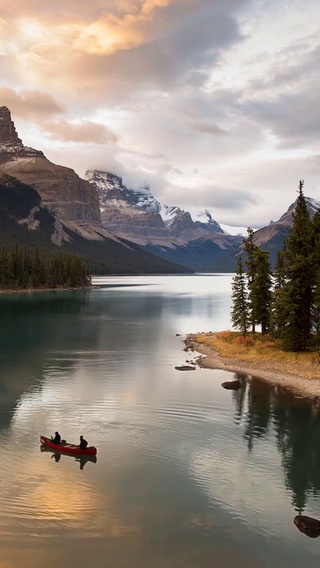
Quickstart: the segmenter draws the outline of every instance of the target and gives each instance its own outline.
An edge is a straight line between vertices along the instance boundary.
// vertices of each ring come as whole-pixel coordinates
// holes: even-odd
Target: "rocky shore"
[[[197,341],[197,334],[190,334],[186,336],[185,342],[186,350],[190,350],[197,353],[196,362],[199,367],[211,369],[221,369],[232,372],[250,375],[272,383],[286,387],[303,397],[320,397],[320,369],[313,368],[313,375],[315,378],[310,379],[310,369],[307,369],[305,365],[265,360],[247,360],[243,358],[236,358],[222,357],[215,349]]]

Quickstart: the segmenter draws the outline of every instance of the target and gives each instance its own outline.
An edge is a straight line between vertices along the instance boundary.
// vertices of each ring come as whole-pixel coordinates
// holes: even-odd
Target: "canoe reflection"
[[[46,452],[52,454],[51,457],[56,461],[54,462],[59,462],[61,459],[62,454],[65,457],[70,458],[74,458],[76,462],[80,463],[80,469],[82,470],[87,462],[96,463],[97,463],[97,457],[94,455],[72,454],[68,454],[51,450],[51,449],[44,445],[40,445],[40,451],[42,452]]]

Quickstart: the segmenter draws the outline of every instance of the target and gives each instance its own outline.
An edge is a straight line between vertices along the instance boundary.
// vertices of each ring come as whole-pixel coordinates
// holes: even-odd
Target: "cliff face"
[[[86,171],[85,177],[96,190],[100,200],[100,204],[101,222],[110,232],[120,237],[140,245],[144,245],[151,243],[160,246],[164,246],[173,247],[172,238],[162,218],[159,213],[161,206],[153,197],[150,193],[148,188],[143,188],[139,191],[134,191],[127,188],[123,185],[121,178],[108,172],[100,171]]]
[[[16,131],[8,108],[1,106],[0,111],[0,171],[16,178],[22,182],[35,188],[41,196],[44,205],[61,219],[67,221],[100,223],[99,198],[94,188],[86,181],[80,178],[72,169],[54,164],[47,159],[41,151],[24,146]]]
[[[18,145],[22,146],[22,141],[18,136],[13,122],[11,118],[10,112],[8,108],[4,106],[0,106],[0,139],[3,144],[14,145]]]

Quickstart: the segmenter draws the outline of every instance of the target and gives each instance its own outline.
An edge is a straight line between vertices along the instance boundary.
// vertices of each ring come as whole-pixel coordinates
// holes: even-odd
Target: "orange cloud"
[[[110,54],[120,49],[129,49],[140,45],[154,37],[156,28],[149,25],[155,15],[156,9],[168,6],[173,0],[147,0],[141,2],[140,9],[134,7],[128,2],[123,6],[126,12],[120,16],[112,14],[103,17],[94,22],[90,25],[85,25],[79,33],[79,35],[73,44],[73,49],[87,52],[93,54]]]
[[[116,143],[118,139],[116,135],[112,130],[101,124],[88,121],[77,123],[69,123],[65,121],[60,121],[56,123],[45,124],[47,130],[56,139],[68,142],[93,143],[96,144],[112,144]]]
[[[40,119],[54,115],[64,113],[65,111],[64,107],[57,103],[51,95],[40,91],[32,90],[26,90],[18,92],[12,89],[3,87],[4,88],[0,88],[0,100],[2,105],[8,106],[13,114],[26,119],[31,118],[35,119],[38,117]]]

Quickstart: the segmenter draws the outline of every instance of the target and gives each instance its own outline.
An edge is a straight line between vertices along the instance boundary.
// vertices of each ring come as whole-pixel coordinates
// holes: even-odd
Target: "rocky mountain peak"
[[[210,231],[210,232],[220,234],[225,234],[225,232],[221,227],[218,222],[213,219],[211,212],[206,209],[203,211],[198,212],[194,217],[193,215],[193,219],[196,225]]]
[[[22,140],[19,138],[15,128],[14,122],[12,121],[11,116],[10,110],[5,106],[0,106],[0,144],[22,145]]]
[[[11,113],[7,106],[0,106],[0,164],[3,164],[13,159],[24,158],[44,157],[43,152],[24,146],[22,141],[18,136],[14,123],[11,118]]]
[[[79,223],[88,221],[100,223],[99,199],[96,192],[89,183],[79,177],[72,169],[54,164],[47,159],[41,151],[25,146],[19,138],[12,120],[10,110],[5,106],[0,106],[0,173],[7,174],[32,187],[39,193],[45,206],[62,220]]]
[[[159,213],[161,207],[159,202],[151,194],[149,185],[145,184],[139,189],[135,190],[129,189],[124,185],[121,177],[106,171],[98,170],[88,170],[85,174],[85,179],[91,183],[95,187],[98,192],[100,200],[100,205],[101,209],[110,204],[110,200],[117,200],[139,208],[150,213]],[[115,201],[113,201],[113,206],[115,206]]]

